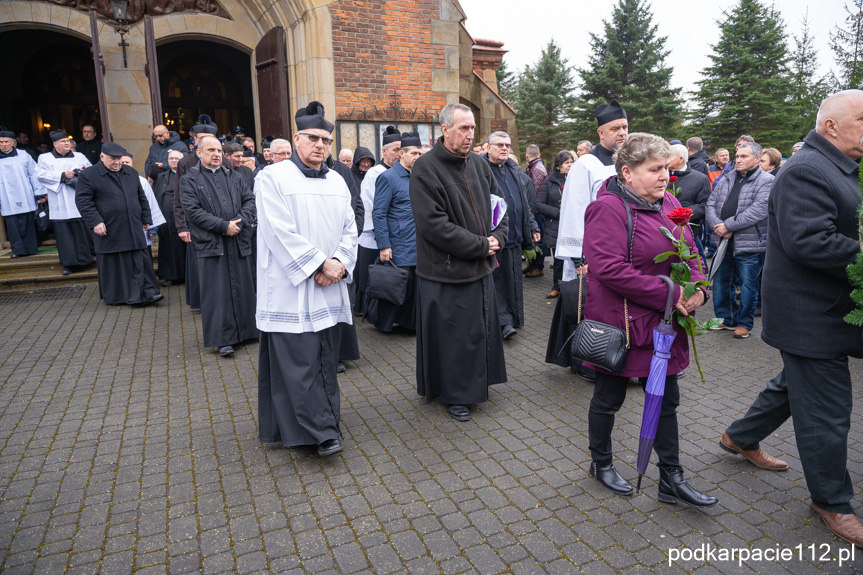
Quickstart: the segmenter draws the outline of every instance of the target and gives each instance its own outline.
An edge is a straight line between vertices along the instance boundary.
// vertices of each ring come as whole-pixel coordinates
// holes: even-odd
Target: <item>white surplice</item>
[[[346,284],[351,281],[357,254],[357,236],[355,216],[348,187],[343,178],[332,169],[322,178],[307,178],[291,160],[266,167],[255,178],[257,218],[257,299],[256,322],[259,329],[266,332],[298,333],[317,332],[341,323],[352,324],[352,312]],[[312,276],[328,257],[338,259],[349,273],[345,279],[327,287],[319,287]]]
[[[375,187],[378,176],[388,169],[386,165],[380,163],[369,169],[362,181],[361,188],[361,198],[365,212],[365,219],[363,225],[363,231],[360,235],[359,239],[359,243],[362,247],[374,250],[378,249],[374,233],[374,229],[372,216],[374,204]]]
[[[10,216],[23,213],[34,212],[36,208],[35,196],[40,187],[36,174],[36,164],[27,152],[17,151],[17,155],[6,158],[0,158],[0,216]]]
[[[145,238],[148,246],[152,245],[152,240],[150,234],[151,231],[155,231],[155,228],[167,222],[160,208],[152,188],[147,179],[139,175],[139,177],[141,184],[146,196],[151,214],[152,223],[149,230],[144,232]]]
[[[82,153],[72,152],[70,156],[56,158],[52,152],[39,155],[36,173],[41,186],[48,191],[49,214],[51,220],[67,220],[81,217],[75,202],[75,189],[61,181],[63,173],[75,169],[88,168],[92,165]]]

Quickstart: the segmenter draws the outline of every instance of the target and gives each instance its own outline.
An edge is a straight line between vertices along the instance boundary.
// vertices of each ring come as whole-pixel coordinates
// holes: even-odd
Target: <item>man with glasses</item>
[[[270,148],[272,156],[272,163],[276,164],[292,157],[292,149],[290,143],[284,139],[278,138],[271,141]]]
[[[97,134],[93,125],[89,124],[83,126],[82,131],[82,137],[84,138],[77,143],[77,151],[85,156],[91,164],[96,165],[100,160],[101,149],[103,144],[101,140],[96,138]]]
[[[344,179],[327,165],[330,155],[332,124],[324,118],[324,108],[318,101],[296,112],[295,120],[299,131],[293,135],[295,152],[291,159],[263,170],[257,177],[258,259],[257,326],[261,330],[258,395],[260,440],[264,443],[280,443],[285,447],[316,445],[320,458],[341,452],[340,400],[336,369],[342,324],[353,324],[347,287],[356,261],[356,226],[350,191]]]
[[[517,329],[524,324],[523,295],[523,280],[521,272],[521,263],[523,250],[529,266],[537,255],[534,243],[540,240],[539,229],[532,213],[527,193],[535,194],[533,186],[525,187],[525,182],[531,182],[530,178],[522,179],[519,165],[508,158],[511,147],[511,137],[504,131],[495,131],[488,137],[489,152],[483,155],[487,160],[506,202],[509,219],[509,233],[505,244],[497,255],[499,265],[493,272],[499,318],[503,339],[509,339],[517,334]]]
[[[156,198],[162,212],[166,217],[166,224],[159,227],[158,232],[159,241],[158,262],[158,273],[161,285],[166,287],[185,282],[187,246],[179,236],[173,215],[174,184],[177,177],[177,166],[183,156],[178,150],[170,150],[168,157],[169,169],[160,173],[153,187]]]
[[[179,136],[176,132],[170,131],[164,125],[156,125],[153,130],[154,143],[150,147],[149,154],[145,162],[145,172],[149,173],[148,169],[151,165],[155,165],[161,170],[167,169],[167,161],[169,150],[177,150],[187,155],[188,149],[187,145],[182,142]]]

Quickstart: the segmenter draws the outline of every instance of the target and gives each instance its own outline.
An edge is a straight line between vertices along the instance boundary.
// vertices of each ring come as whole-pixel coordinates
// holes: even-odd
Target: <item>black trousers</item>
[[[597,372],[593,396],[590,403],[588,419],[589,431],[589,447],[593,461],[599,466],[607,466],[613,462],[611,437],[616,415],[622,405],[626,395],[628,378]],[[676,409],[679,404],[678,375],[667,375],[664,395],[653,449],[658,455],[660,467],[672,470],[682,470],[679,463],[679,441]]]
[[[847,356],[840,359],[814,359],[781,352],[784,365],[783,370],[767,383],[744,417],[732,423],[726,431],[733,442],[745,450],[758,449],[759,443],[792,416],[797,446],[811,498],[819,508],[836,513],[852,513],[853,509],[849,502],[853,494],[853,486],[847,468],[847,440],[852,409],[852,384]]]

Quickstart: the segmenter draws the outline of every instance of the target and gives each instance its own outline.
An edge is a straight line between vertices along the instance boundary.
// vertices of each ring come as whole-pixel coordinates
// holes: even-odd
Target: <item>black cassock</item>
[[[493,277],[489,275],[479,280],[461,284],[447,284],[416,277],[417,318],[417,364],[416,373],[418,394],[424,396],[429,403],[438,397],[446,404],[476,404],[488,400],[488,386],[507,380],[502,337],[498,317]]]
[[[139,304],[160,293],[146,241],[143,224],[153,224],[148,201],[141,185],[138,173],[133,169],[125,165],[117,172],[110,171],[101,162],[79,173],[76,191],[76,205],[93,240],[97,259],[100,296],[107,305]],[[104,223],[108,233],[104,236],[96,235],[92,230],[98,223]]]
[[[201,293],[201,312],[204,347],[219,347],[236,344],[260,336],[255,321],[256,300],[253,276],[254,259],[251,253],[251,224],[255,217],[254,195],[239,175],[222,167],[214,173],[200,165],[188,171],[181,180],[180,188],[181,198],[187,224],[192,234],[192,243],[196,252]],[[241,218],[241,233],[234,236],[223,235],[229,221]]]
[[[197,266],[198,262],[192,243],[186,243],[185,272],[185,290],[186,304],[193,309],[200,309],[200,295],[199,274]],[[175,226],[178,232],[188,231],[185,215],[180,199],[180,182],[184,174],[190,169],[199,165],[199,160],[196,155],[190,154],[179,161],[177,167],[177,176],[174,182],[173,214]],[[165,214],[166,220],[169,215]]]
[[[173,216],[174,181],[178,175],[171,169],[160,173],[154,186],[154,193],[160,208],[166,219],[166,223],[158,228],[159,245],[158,262],[158,275],[163,280],[168,280],[174,283],[180,283],[184,281],[186,272],[186,243],[179,238],[177,229]]]

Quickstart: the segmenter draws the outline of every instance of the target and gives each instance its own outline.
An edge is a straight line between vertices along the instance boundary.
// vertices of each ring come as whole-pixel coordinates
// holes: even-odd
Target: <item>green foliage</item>
[[[791,95],[785,30],[781,17],[773,8],[768,8],[758,0],[739,0],[730,10],[723,11],[724,21],[719,23],[720,36],[710,56],[712,65],[703,72],[704,78],[697,82],[699,89],[693,93],[696,106],[693,116],[695,124],[702,126],[702,137],[711,149],[734,142],[741,134],[750,134],[760,143],[788,151],[797,139],[792,124],[794,114],[789,113],[788,104]]]
[[[500,96],[510,104],[515,102],[518,80],[517,76],[509,69],[506,60],[503,60],[496,70],[496,76],[498,87],[498,92]]]
[[[573,68],[568,64],[568,60],[562,57],[560,48],[552,38],[542,51],[540,59],[532,66],[527,66],[519,79],[515,100],[517,112],[516,120],[520,143],[524,146],[535,143],[542,152],[552,157],[560,150],[572,147],[573,141],[566,122],[568,110],[573,106],[574,98],[572,94],[574,89]]]
[[[852,0],[853,11],[846,3],[844,7],[847,14],[845,21],[846,27],[844,28],[837,24],[834,31],[830,35],[831,48],[835,54],[840,71],[839,84],[839,89],[858,89],[863,88],[863,0]]]
[[[791,96],[787,110],[790,116],[792,131],[795,140],[803,140],[810,130],[814,129],[817,111],[821,103],[831,92],[828,77],[816,78],[816,72],[818,65],[818,56],[814,44],[814,38],[809,29],[808,9],[802,22],[803,26],[800,37],[793,35],[795,48],[791,62]],[[781,149],[786,155],[790,150]]]
[[[667,134],[682,118],[682,102],[676,90],[671,87],[672,68],[664,64],[669,52],[665,47],[666,37],[657,35],[657,29],[647,0],[618,0],[613,9],[610,21],[603,20],[604,32],[602,36],[591,33],[591,52],[588,66],[578,71],[583,83],[582,90],[577,106],[572,112],[576,124],[575,129],[580,138],[596,139],[595,108],[601,104],[617,98],[627,112],[631,132],[638,131]]]
[[[863,250],[858,254],[856,262],[847,266],[847,272],[851,284],[854,288],[851,293],[851,297],[857,308],[845,316],[844,320],[850,324],[863,327]],[[863,248],[863,202],[862,200],[858,210],[858,231],[861,248]],[[863,169],[858,169],[860,181],[861,199],[863,199]]]

